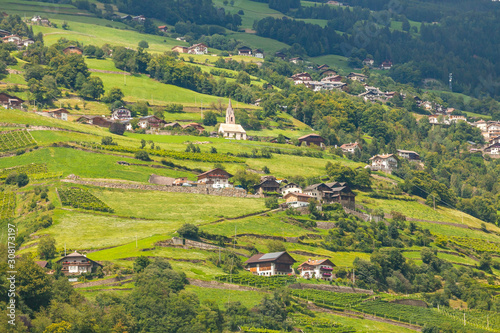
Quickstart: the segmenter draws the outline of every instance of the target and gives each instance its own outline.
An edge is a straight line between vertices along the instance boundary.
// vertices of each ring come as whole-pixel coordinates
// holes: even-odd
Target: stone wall
[[[336,225],[335,223],[331,222],[321,222],[317,221],[316,224],[319,229],[326,229],[324,230],[334,229]]]
[[[75,179],[63,179],[62,182],[73,183],[82,185],[103,187],[106,188],[112,188],[132,190],[152,190],[169,192],[180,193],[205,194],[209,195],[233,197],[248,198],[259,198],[259,195],[250,195],[244,189],[230,188],[224,188],[220,189],[209,187],[204,185],[195,187],[173,186],[150,185],[144,184],[138,184],[116,183],[99,181],[95,181]]]
[[[345,293],[359,293],[372,295],[374,294],[373,290],[369,290],[357,288],[343,286],[339,286],[322,284],[310,284],[296,283],[298,284],[293,284],[289,286],[289,288],[294,289],[312,289],[332,292]]]

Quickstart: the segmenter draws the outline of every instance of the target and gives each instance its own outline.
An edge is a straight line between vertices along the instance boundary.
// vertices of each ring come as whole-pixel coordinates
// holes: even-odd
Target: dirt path
[[[258,288],[227,283],[223,283],[215,281],[206,281],[188,278],[190,285],[206,288],[217,289],[235,290],[248,291],[257,291],[264,292],[264,291]]]
[[[422,331],[421,327],[414,325],[400,322],[389,319],[379,317],[362,313],[355,312],[346,310],[345,312],[335,311],[319,307],[315,305],[308,301],[308,309],[313,311],[327,313],[340,316],[359,319],[361,317],[368,320],[380,322],[402,327],[419,332]]]

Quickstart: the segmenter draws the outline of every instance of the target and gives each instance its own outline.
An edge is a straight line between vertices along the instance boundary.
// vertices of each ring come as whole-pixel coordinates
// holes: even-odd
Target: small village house
[[[353,81],[357,81],[362,82],[366,80],[367,78],[367,76],[363,74],[351,72],[351,73],[346,76],[346,78]]]
[[[229,100],[228,106],[226,110],[226,115],[225,122],[219,125],[218,133],[224,137],[224,138],[240,140],[247,140],[247,135],[245,130],[240,124],[236,124],[234,111],[232,107],[231,100]]]
[[[149,116],[140,117],[138,122],[138,126],[141,128],[145,129],[149,128],[158,129],[162,127],[163,127],[166,122],[162,119],[154,115],[147,115]]]
[[[144,22],[146,19],[147,18],[143,15],[140,15],[132,17],[132,20],[138,22]]]
[[[10,95],[2,92],[1,94],[0,92],[0,105],[1,105],[5,108],[16,108],[21,107],[23,102],[25,101],[16,96]]]
[[[298,266],[298,270],[300,271],[300,277],[307,279],[313,279],[311,278],[319,279],[327,281],[332,281],[334,275],[332,272],[335,265],[328,259],[323,259],[313,260],[309,259],[303,263]]]
[[[75,121],[84,124],[95,125],[100,127],[104,127],[109,128],[113,122],[101,116],[90,116],[84,115],[80,117]]]
[[[62,265],[62,273],[66,275],[80,275],[84,273],[90,273],[94,271],[99,267],[102,267],[102,265],[98,263],[75,251],[59,260],[56,262]]]
[[[172,49],[173,52],[182,53],[188,53],[188,47],[182,46],[174,46]]]
[[[354,154],[356,150],[360,150],[360,145],[356,142],[352,143],[347,143],[340,146],[341,149],[343,153],[347,153]]]
[[[291,208],[296,208],[305,207],[309,205],[309,200],[314,198],[313,197],[307,194],[296,192],[290,192],[283,196],[287,205]]]
[[[416,152],[415,151],[403,150],[398,149],[397,152],[398,152],[398,156],[402,157],[410,161],[419,161],[420,159],[420,155]]]
[[[326,76],[321,79],[322,82],[341,82],[342,78],[342,76],[334,74],[335,75],[332,75]]]
[[[132,119],[131,111],[123,106],[120,107],[115,109],[114,109],[111,116],[111,119],[116,120],[127,120]]]
[[[213,187],[214,188],[229,188],[234,186],[228,181],[233,175],[220,168],[216,168],[198,175],[197,178],[198,178],[197,183]]]
[[[393,64],[392,63],[391,61],[385,61],[380,65],[380,69],[385,70],[389,70],[391,69]]]
[[[205,127],[198,123],[196,123],[192,122],[194,123],[189,123],[185,125],[182,126],[183,131],[184,130],[187,130],[192,129],[198,131],[200,133],[204,131],[205,129]]]
[[[500,143],[496,142],[488,146],[483,149],[483,153],[489,155],[493,157],[500,157]]]
[[[64,54],[77,54],[81,55],[83,54],[83,50],[80,48],[76,46],[71,45],[62,50]]]
[[[254,49],[252,52],[254,57],[262,59],[264,58],[264,51],[260,49]]]
[[[68,120],[68,116],[70,113],[67,109],[63,108],[57,108],[59,109],[48,110],[44,112],[51,117],[67,121]]]
[[[168,27],[164,25],[160,26],[158,26],[158,30],[161,32],[168,32]]]
[[[239,48],[238,49],[238,55],[245,56],[252,56],[252,49],[250,47],[244,46]]]
[[[289,62],[296,64],[299,64],[303,62],[303,59],[300,57],[293,57],[295,58],[291,58],[290,57]]]
[[[291,77],[294,82],[295,85],[307,83],[306,82],[312,81],[311,75],[310,74],[306,72],[301,72],[303,73],[298,73],[291,76],[293,77]]]
[[[208,48],[205,44],[201,43],[200,43],[192,45],[188,48],[188,52],[186,53],[191,54],[200,55],[207,54],[208,52]]]
[[[374,60],[372,59],[367,58],[365,59],[364,59],[362,63],[363,63],[364,66],[372,67],[374,64]]]
[[[291,266],[297,261],[286,252],[273,252],[275,253],[258,254],[254,255],[248,259],[245,263],[245,269],[249,271],[255,275],[264,276],[286,275],[295,274]]]
[[[280,187],[279,192],[284,196],[289,193],[302,193],[302,189],[298,184],[294,183],[289,183]]]
[[[398,167],[398,161],[399,163],[397,156],[393,154],[384,154],[380,155],[376,155],[370,158],[371,164],[370,169],[376,171],[381,171],[385,172],[390,173]]]
[[[326,69],[320,72],[320,76],[322,77],[331,76],[336,76],[337,74],[338,73],[334,70],[329,68],[330,69]]]
[[[276,52],[275,55],[275,57],[282,59],[280,60],[284,60],[286,59],[286,55],[284,53],[280,52]]]
[[[298,138],[299,143],[302,145],[305,143],[308,146],[314,145],[322,147],[325,146],[325,139],[319,135],[317,134],[309,134]]]
[[[275,177],[263,177],[263,178],[259,184],[254,186],[255,193],[257,193],[261,195],[265,195],[265,193],[271,193],[276,192],[274,193],[279,193],[280,184],[277,182]]]
[[[350,188],[343,183],[339,183],[334,185],[325,184],[331,188],[331,192],[325,197],[328,203],[340,203],[344,207],[354,210],[355,208],[355,195]]]
[[[170,129],[179,129],[183,127],[177,122],[170,122],[172,123],[168,123],[163,127]]]
[[[323,183],[320,183],[316,184],[310,185],[305,188],[304,187],[303,193],[308,195],[314,198],[320,202],[325,203],[329,201],[329,197],[332,193],[331,188],[325,184]]]
[[[5,43],[12,43],[19,44],[21,42],[22,38],[20,36],[13,34],[12,35],[6,36],[2,38],[2,41]]]

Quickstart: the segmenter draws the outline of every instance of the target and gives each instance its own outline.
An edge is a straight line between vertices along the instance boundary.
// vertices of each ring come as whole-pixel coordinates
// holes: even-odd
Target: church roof
[[[219,132],[225,132],[246,133],[246,132],[241,125],[237,124],[230,124],[222,123],[219,128]]]

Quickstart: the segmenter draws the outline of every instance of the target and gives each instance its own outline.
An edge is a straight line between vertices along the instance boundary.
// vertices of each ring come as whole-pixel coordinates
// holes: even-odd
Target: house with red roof
[[[309,259],[300,265],[299,265],[298,269],[302,278],[309,279],[315,278],[318,279],[330,281],[333,279],[334,275],[332,271],[335,264],[328,259],[323,259],[313,260]]]

